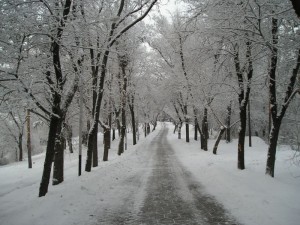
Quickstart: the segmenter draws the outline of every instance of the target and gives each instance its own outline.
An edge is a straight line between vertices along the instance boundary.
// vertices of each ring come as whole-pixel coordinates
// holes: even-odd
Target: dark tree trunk
[[[252,137],[251,128],[251,124],[250,109],[250,99],[248,102],[248,126],[249,140],[249,147],[252,147]]]
[[[111,149],[111,134],[112,120],[112,114],[110,111],[108,121],[109,127],[108,134],[107,134],[109,137],[107,144],[108,144],[108,149]]]
[[[129,107],[131,114],[132,130],[133,140],[133,145],[136,145],[137,141],[136,140],[136,128],[135,115],[133,101],[132,99],[132,104],[129,104]]]
[[[146,138],[147,135],[147,123],[144,123],[144,134]]]
[[[119,144],[118,149],[118,155],[122,155],[120,154],[124,153],[124,141],[126,133],[126,120],[125,109],[123,109],[121,110],[125,112],[123,113],[122,111],[121,115],[122,113],[122,121],[121,132]]]
[[[50,118],[50,126],[48,136],[48,141],[46,151],[46,155],[44,164],[44,168],[39,190],[39,197],[45,196],[47,192],[50,179],[51,169],[55,151],[55,146],[58,142],[61,135],[61,129],[67,109],[71,103],[77,88],[76,83],[74,79],[74,85],[66,95],[67,97],[65,101],[62,109],[60,108],[61,100],[61,94],[63,91],[64,83],[64,78],[62,72],[62,68],[60,60],[60,45],[59,43],[62,37],[66,21],[68,17],[70,10],[72,2],[71,0],[65,0],[64,8],[62,16],[59,20],[58,26],[56,30],[56,34],[54,38],[50,38],[52,39],[51,47],[52,59],[56,81],[55,82],[51,79],[50,75],[46,77],[51,87],[52,101],[52,110]],[[57,117],[53,115],[59,116]]]
[[[186,134],[186,142],[189,142],[189,120],[187,116],[188,116],[187,113],[188,109],[187,111],[187,105],[185,105],[184,108],[184,113],[186,118],[185,119]]]
[[[46,155],[44,164],[44,168],[39,190],[39,197],[44,196],[45,196],[48,191],[48,187],[50,178],[51,171],[53,159],[54,157],[55,145],[57,137],[59,134],[58,129],[60,126],[60,122],[61,124],[60,118],[59,118],[52,116],[50,119],[50,126],[48,135],[48,139],[46,151]]]
[[[147,123],[147,135],[151,134],[150,133],[150,129],[151,131],[150,126],[150,125],[151,124]]]
[[[92,125],[92,131],[91,129],[88,135],[88,142],[87,155],[85,169],[86,172],[90,172],[91,170],[92,164],[93,162],[93,166],[97,165],[98,161],[98,158],[95,158],[96,155],[98,155],[97,148],[97,139],[98,127],[98,123],[96,122],[95,121]]]
[[[269,176],[274,177],[275,166],[276,154],[277,143],[280,129],[281,121],[272,121],[273,125],[270,134],[270,141],[268,149],[267,161],[266,168],[266,174],[271,175]]]
[[[94,121],[93,126],[92,134],[88,136],[88,142],[91,142],[90,146],[88,143],[88,150],[87,156],[86,169],[87,173],[88,172],[92,170],[88,168],[87,167],[92,167],[90,166],[97,167],[98,165],[98,145],[97,147],[98,139],[98,117],[95,112],[97,111],[98,113],[97,100],[98,95],[97,91],[98,79],[98,75],[99,67],[94,65],[92,65],[92,98],[93,102],[92,107],[92,113]],[[90,50],[91,55],[92,63],[95,64],[94,51]]]
[[[98,126],[98,122],[100,114],[100,110],[103,97],[104,79],[105,81],[106,72],[106,68],[108,60],[109,52],[111,51],[107,50],[106,50],[103,57],[101,67],[101,73],[99,81],[99,87],[98,85],[99,90],[98,90],[96,102],[94,103],[93,110],[93,118],[94,120],[91,128],[88,135],[88,146],[86,163],[85,167],[85,171],[90,172],[91,170],[92,165],[92,161],[93,161],[93,165],[94,167],[98,166],[98,157],[97,140]]]
[[[136,130],[135,120],[132,125],[132,129],[133,141],[133,145],[136,145],[137,143],[137,139],[136,135],[137,137]]]
[[[277,59],[277,55],[278,51],[277,47],[278,41],[278,20],[272,17],[272,47],[271,52],[271,66],[269,72],[269,101],[270,109],[269,114],[270,112],[269,130],[270,128],[269,137],[269,144],[267,162],[266,169],[266,173],[272,177],[274,177],[275,161],[277,143],[279,132],[281,121],[278,116],[277,110],[276,89],[276,79]],[[272,123],[272,128],[270,127]],[[299,55],[300,57],[300,50]],[[299,62],[299,57],[298,60]]]
[[[115,129],[113,127],[112,132],[112,141],[115,140]]]
[[[202,132],[203,134],[201,136],[201,148],[206,151],[208,150],[208,140],[209,134],[208,127],[207,112],[207,108],[204,108],[204,113],[202,123]]]
[[[91,170],[92,164],[92,160],[94,144],[94,140],[97,140],[93,137],[98,134],[94,132],[89,132],[88,135],[88,141],[87,156],[86,160],[85,169],[86,172],[90,172]],[[94,129],[94,124],[93,127]]]
[[[120,106],[121,114],[121,133],[120,140],[118,148],[118,155],[121,155],[124,151],[124,141],[126,133],[126,111],[127,91],[127,81],[126,68],[128,64],[128,58],[126,55],[122,56],[118,55],[119,63],[119,65],[121,69],[121,73],[120,73],[122,81],[121,89],[120,91],[121,99],[120,97],[121,107]]]
[[[185,126],[186,128],[186,142],[189,142],[189,124],[187,121],[185,125],[187,126]]]
[[[238,169],[242,169],[241,170],[245,169],[244,154],[245,137],[246,127],[247,117],[246,106],[242,107],[240,107],[240,127],[238,137]]]
[[[120,113],[119,112],[116,120],[117,126],[118,134],[119,138],[121,134],[121,128],[119,116]]]
[[[179,123],[178,132],[178,139],[181,139],[181,134],[182,122]]]
[[[271,60],[271,67],[269,73],[269,83],[270,105],[270,109],[272,117],[272,128],[270,133],[268,153],[266,169],[266,173],[272,177],[274,177],[274,173],[276,156],[276,150],[279,133],[282,120],[288,107],[290,102],[297,92],[300,93],[300,90],[294,90],[295,85],[297,76],[300,68],[300,49],[298,49],[297,61],[291,77],[290,76],[290,81],[286,91],[284,101],[281,107],[279,114],[277,110],[276,89],[276,76],[277,58],[277,54],[278,50],[276,46],[278,42],[278,28],[277,19],[272,18],[272,44],[273,44]]]
[[[97,167],[98,165],[98,145],[97,147],[98,139],[97,135],[98,133],[98,127],[99,126],[95,127],[96,131],[94,136],[92,137],[94,138],[93,143],[92,160],[93,162],[93,167]]]
[[[198,137],[198,122],[196,117],[195,120],[194,133],[194,140],[197,141]]]
[[[174,108],[179,120],[179,123],[176,125],[178,130],[178,139],[181,139],[181,133],[182,123],[183,123],[178,110],[175,103],[173,103]]]
[[[272,106],[271,110],[272,114],[272,127],[269,140],[270,140],[268,151],[267,163],[266,168],[266,174],[271,175],[269,176],[274,177],[274,173],[276,156],[276,151],[280,128],[282,121],[283,118],[291,100],[295,95],[296,93],[294,89],[295,84],[297,75],[300,68],[300,50],[298,50],[298,54],[296,66],[293,70],[293,74],[290,78],[290,82],[287,88],[285,95],[284,102],[281,107],[281,110],[279,114],[279,116],[277,112],[276,91],[275,84],[276,84],[275,73],[275,69],[270,75],[270,83],[269,87],[270,97],[270,103]],[[300,92],[298,88],[298,93],[300,93]]]
[[[239,104],[240,114],[239,112],[240,118],[240,125],[238,139],[238,161],[237,165],[239,170],[240,168],[241,170],[245,169],[245,166],[244,155],[246,126],[247,120],[247,105],[249,100],[251,80],[252,79],[253,71],[251,53],[252,43],[249,41],[247,41],[246,46],[247,47],[246,52],[246,58],[248,62],[247,80],[244,82],[243,72],[242,71],[240,66],[239,55],[239,50],[238,45],[236,45],[234,51],[235,51],[234,58],[235,67],[238,80],[239,90],[238,98]],[[246,90],[244,90],[244,86],[246,81],[247,83]]]
[[[217,149],[220,141],[223,134],[226,129],[222,126],[220,129],[217,139],[213,148],[213,154],[217,154]]]
[[[152,132],[155,131],[157,125],[157,121],[156,120],[153,124],[153,127]]]
[[[64,156],[65,144],[65,140],[62,134],[62,132],[59,137],[56,139],[55,148],[54,160],[53,179],[52,184],[55,185],[57,185],[63,182],[64,180]],[[60,128],[61,130],[61,127]]]
[[[177,129],[178,129],[178,125],[179,124],[175,123],[174,126],[173,134],[175,134]]]
[[[103,161],[108,161],[108,156],[110,145],[110,129],[104,129],[104,148]]]
[[[227,143],[231,142],[231,103],[230,103],[227,108],[227,112],[226,125],[226,141]]]
[[[19,156],[19,161],[22,161],[23,159],[23,148],[22,143],[23,135],[24,134],[20,133],[18,138],[18,142]]]
[[[27,119],[26,117],[27,121],[27,143],[28,159],[28,168],[32,168],[32,159],[31,154],[32,156],[31,151],[31,129],[30,116],[30,112],[31,111],[27,110]]]

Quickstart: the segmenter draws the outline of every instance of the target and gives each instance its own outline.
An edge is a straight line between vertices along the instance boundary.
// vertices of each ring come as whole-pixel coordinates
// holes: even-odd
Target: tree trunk
[[[107,136],[109,136],[108,143],[107,141],[108,147],[108,149],[111,149],[111,134],[112,120],[112,114],[110,111],[108,120],[109,128]]]
[[[98,145],[97,147],[98,140],[98,136],[97,138],[98,132],[98,124],[95,128],[96,131],[94,136],[92,137],[94,138],[93,143],[93,148],[92,155],[93,167],[97,167],[98,165]]]
[[[146,138],[147,135],[147,123],[144,123],[144,134]]]
[[[26,117],[27,121],[27,143],[28,159],[28,168],[32,168],[32,159],[31,154],[32,156],[31,151],[31,129],[30,116],[30,112],[31,111],[27,110],[27,119]]]
[[[240,126],[238,138],[238,169],[242,169],[241,170],[245,169],[244,154],[245,135],[246,129],[247,114],[246,113],[246,106],[242,107],[240,107]]]
[[[174,127],[173,134],[175,134],[178,127],[178,124],[176,123],[175,122]]]
[[[125,144],[124,143],[125,147],[125,150],[127,150],[127,134],[128,132],[126,127],[125,130],[126,128],[125,133],[125,137],[124,142]]]
[[[46,155],[45,159],[43,172],[42,179],[40,184],[39,193],[39,197],[44,196],[45,196],[48,191],[48,188],[50,177],[54,155],[56,139],[58,138],[59,133],[59,129],[61,121],[60,122],[61,119],[54,116],[51,116],[50,121],[50,126],[48,135],[48,139],[46,151]]]
[[[250,99],[248,102],[248,126],[249,140],[249,147],[252,147],[252,137],[251,128],[251,124],[250,109]]]
[[[208,149],[208,141],[209,133],[208,129],[207,112],[207,108],[204,108],[204,113],[202,123],[202,132],[203,134],[201,136],[201,148],[205,151],[209,150]]]
[[[195,120],[194,133],[194,140],[197,141],[198,137],[198,122],[196,117]]]
[[[217,139],[213,148],[213,154],[217,154],[217,149],[220,141],[223,134],[226,129],[222,126],[220,129]]]
[[[150,133],[150,129],[151,131],[150,126],[150,125],[151,124],[147,123],[147,135],[151,134]]]
[[[110,129],[104,129],[104,148],[103,161],[108,161],[108,156],[110,145]]]
[[[153,124],[153,127],[152,132],[155,131],[157,125],[157,121],[156,120]]]
[[[136,125],[135,118],[134,105],[132,104],[130,105],[129,106],[129,107],[131,114],[132,130],[133,140],[133,145],[136,145],[137,141],[136,140]]]
[[[269,72],[269,128],[269,144],[267,161],[266,168],[266,173],[272,177],[274,177],[274,173],[277,142],[278,138],[281,121],[278,116],[277,113],[276,87],[276,76],[277,62],[278,58],[277,57],[278,51],[277,47],[278,41],[278,21],[276,18],[272,18],[272,40],[271,65]],[[272,123],[272,128],[270,127]],[[300,51],[299,54],[300,56]]]
[[[122,155],[120,154],[124,153],[124,141],[126,133],[126,129],[125,120],[126,122],[125,115],[125,110],[121,110],[124,111],[124,119],[123,116],[123,111],[122,114],[122,120],[121,133],[119,145],[118,151],[118,155]]]
[[[239,92],[238,97],[240,112],[239,111],[240,117],[240,124],[238,142],[238,169],[242,169],[241,170],[245,169],[244,154],[245,135],[246,131],[247,115],[247,104],[248,104],[251,87],[251,81],[253,74],[253,70],[251,54],[252,44],[250,41],[247,41],[246,46],[246,58],[248,62],[248,66],[247,79],[245,82],[239,59],[239,47],[240,46],[236,45],[234,50],[235,52],[234,56],[234,60],[237,78],[238,78]],[[247,83],[246,90],[244,90],[245,83]]]
[[[62,134],[62,132],[59,137],[56,140],[55,147],[54,164],[53,175],[53,179],[52,183],[53,185],[57,185],[63,182],[64,180],[64,156],[65,144],[65,140]]]
[[[116,121],[117,123],[118,136],[120,137],[121,133],[121,127],[119,117],[118,117]]]
[[[187,105],[185,105],[184,108],[185,118],[186,116],[185,121],[185,123],[186,127],[185,125],[186,129],[186,142],[189,142],[189,120],[187,116],[189,116],[187,114],[188,110],[187,109]]]
[[[100,114],[101,105],[103,97],[104,79],[105,81],[107,62],[108,62],[108,58],[110,51],[106,50],[103,57],[101,65],[101,72],[99,81],[97,97],[95,101],[95,103],[93,103],[93,118],[94,120],[91,128],[88,135],[88,146],[86,163],[85,167],[85,171],[89,172],[91,171],[92,161],[93,159],[93,167],[99,166],[98,165],[98,149],[97,142],[98,126],[98,122]]]
[[[22,161],[23,159],[23,148],[22,144],[23,134],[21,133],[19,133],[18,142],[19,156],[19,161]]]
[[[297,92],[300,93],[299,89],[294,90],[296,80],[300,67],[300,48],[298,54],[296,65],[290,78],[290,81],[285,94],[284,102],[281,107],[280,113],[278,114],[277,110],[276,91],[275,84],[276,86],[275,71],[276,68],[270,70],[270,86],[269,84],[270,101],[272,117],[272,127],[269,140],[270,140],[268,151],[268,155],[266,169],[266,173],[272,177],[274,177],[275,162],[276,158],[276,153],[277,143],[279,135],[281,123],[287,109],[291,100]],[[272,59],[274,65],[276,65],[277,55],[273,55]],[[276,25],[276,23],[272,25]]]
[[[181,139],[181,133],[182,123],[180,121],[178,129],[178,139]]]
[[[226,125],[226,143],[227,143],[231,142],[231,103],[230,103],[227,108],[227,112]]]
[[[128,59],[127,55],[122,56],[118,55],[119,63],[119,65],[121,69],[121,73],[120,73],[122,80],[122,84],[120,92],[121,97],[120,95],[121,108],[120,106],[121,114],[121,135],[118,150],[118,155],[121,155],[124,151],[124,140],[126,133],[126,114],[127,86],[127,81],[126,68],[128,64]]]
[[[86,172],[90,172],[91,171],[92,163],[93,149],[95,145],[95,143],[94,145],[95,140],[97,141],[96,137],[94,136],[98,134],[95,132],[89,132],[88,135],[88,141],[87,156],[86,160],[85,169]],[[93,122],[93,129],[95,129],[95,126]]]
[[[113,127],[112,132],[112,141],[115,140],[115,129]]]
[[[279,133],[281,122],[282,121],[273,120],[273,125],[270,134],[270,141],[268,149],[267,163],[266,166],[266,174],[271,175],[269,176],[274,177],[274,173],[276,156],[276,152],[277,144]]]
[[[189,124],[186,120],[186,125],[185,123],[186,127],[185,125],[186,129],[186,142],[189,142]]]

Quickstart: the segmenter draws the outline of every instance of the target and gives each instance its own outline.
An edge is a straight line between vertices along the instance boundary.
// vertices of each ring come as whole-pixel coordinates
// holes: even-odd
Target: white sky
[[[161,14],[165,16],[169,19],[171,19],[171,15],[177,10],[179,10],[184,7],[184,3],[180,0],[160,0],[158,5],[153,8],[153,9],[145,19],[144,21],[151,24],[151,16],[159,13],[159,10]]]

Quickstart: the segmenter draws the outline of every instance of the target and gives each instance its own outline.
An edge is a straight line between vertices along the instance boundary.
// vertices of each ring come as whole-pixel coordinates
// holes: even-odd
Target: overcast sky
[[[159,2],[159,7],[156,6],[157,7],[154,7],[152,12],[145,18],[145,22],[147,23],[151,23],[151,17],[154,13],[155,14],[159,13],[160,10],[161,14],[165,16],[169,19],[171,19],[171,15],[178,9],[180,10],[180,8],[184,7],[184,3],[182,1],[178,0],[162,0],[160,1]],[[158,12],[158,7],[159,9],[159,11]]]

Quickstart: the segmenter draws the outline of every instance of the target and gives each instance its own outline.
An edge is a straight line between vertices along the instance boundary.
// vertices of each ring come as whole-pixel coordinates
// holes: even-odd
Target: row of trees
[[[123,0],[97,1],[71,0],[59,1],[55,0],[47,1],[25,1],[21,2],[12,0],[1,2],[1,49],[1,111],[3,115],[10,113],[5,105],[10,105],[15,100],[24,102],[19,108],[26,108],[33,113],[49,127],[44,168],[38,196],[43,196],[47,193],[49,184],[51,171],[53,166],[53,185],[60,184],[64,180],[63,168],[64,158],[65,138],[70,136],[71,125],[78,124],[78,120],[86,122],[87,150],[87,159],[85,165],[85,171],[90,172],[92,167],[98,166],[98,154],[97,135],[99,125],[104,132],[104,161],[108,160],[111,136],[115,139],[115,129],[119,130],[120,138],[118,153],[120,156],[124,151],[124,143],[128,113],[130,115],[135,144],[138,124],[142,122],[148,128],[151,121],[155,128],[159,110],[155,100],[151,95],[151,88],[143,84],[145,80],[153,80],[153,77],[144,78],[147,71],[142,61],[137,57],[142,54],[140,37],[144,31],[143,23],[136,25],[143,20],[155,5],[158,0],[128,1]],[[12,120],[25,117],[13,115]],[[23,153],[21,147],[18,152]],[[150,111],[152,105],[154,110]]]
[[[186,142],[189,142],[189,124],[193,124],[195,128],[195,140],[199,130],[201,138],[201,148],[207,151],[208,127],[208,121],[210,120],[211,127],[221,127],[213,152],[216,153],[221,136],[225,133],[227,141],[230,141],[230,129],[238,124],[238,169],[245,169],[244,151],[247,122],[249,126],[249,136],[251,136],[251,120],[254,125],[256,135],[269,136],[268,159],[266,163],[266,174],[274,177],[276,151],[281,125],[284,117],[290,104],[297,104],[297,101],[291,103],[294,98],[299,99],[299,86],[300,48],[299,21],[290,1],[274,1],[262,0],[240,1],[191,1],[185,1],[185,12],[175,12],[170,19],[163,16],[157,17],[153,32],[147,39],[148,44],[156,53],[167,80],[167,88],[172,93],[171,102],[167,107],[168,113],[172,116],[179,135],[183,122],[186,127]],[[250,101],[253,109],[250,114]]]

